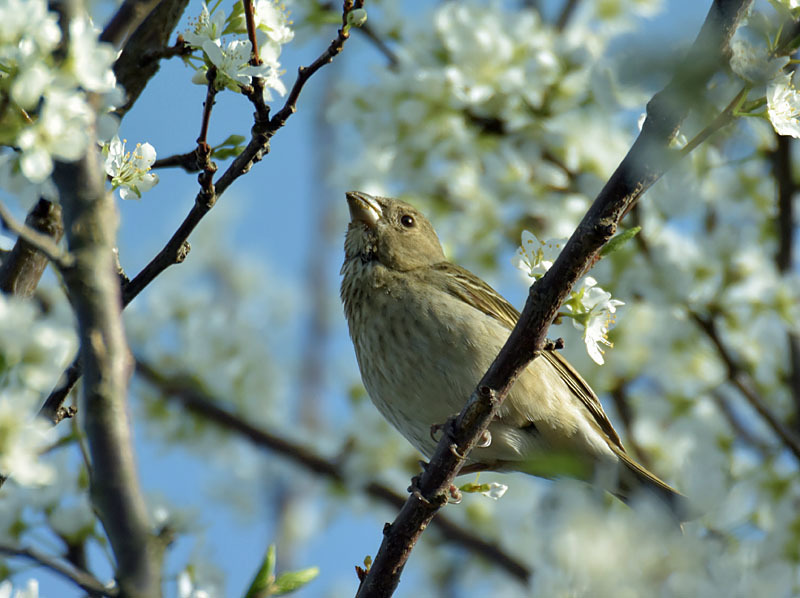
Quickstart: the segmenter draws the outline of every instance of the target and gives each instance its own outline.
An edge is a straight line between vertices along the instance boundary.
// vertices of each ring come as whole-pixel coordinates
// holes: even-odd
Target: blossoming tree
[[[667,8],[656,0],[566,0],[562,3],[446,2],[423,7],[392,4],[338,6],[299,0],[288,9],[269,0],[188,5],[184,0],[127,1],[114,10],[72,2],[49,5],[40,0],[0,0],[0,217],[11,236],[0,270],[0,549],[5,558],[0,596],[77,595],[141,596],[310,595],[389,595],[414,547],[401,594],[777,596],[799,593],[800,345],[793,138],[800,137],[800,102],[792,61],[800,30],[797,2],[717,1],[693,31],[658,31],[654,18]],[[352,188],[404,198],[428,212],[451,255],[514,297],[535,280],[519,335],[486,387],[496,399],[513,369],[502,364],[540,350],[546,328],[594,387],[634,456],[689,496],[699,515],[678,531],[657,504],[630,509],[578,483],[493,474],[450,483],[448,463],[434,459],[378,549],[383,521],[396,516],[419,456],[385,425],[364,399],[335,299],[345,192]],[[275,135],[292,135],[295,110],[316,115],[314,151],[312,205],[302,216],[307,238],[285,238],[273,264],[307,252],[307,277],[287,276],[243,256],[215,205],[235,181],[256,179]],[[169,86],[204,86],[181,142],[191,150],[165,157],[144,126],[126,130],[130,112],[157,88],[159,66],[180,60],[192,70]],[[170,166],[196,175],[193,203],[166,243],[130,278],[124,202],[155,211]],[[266,236],[275,235],[300,208],[285,198],[301,191],[271,182],[257,187]],[[217,488],[196,505],[186,478],[168,501],[152,489],[194,468]],[[224,539],[266,519],[276,521],[254,555]],[[247,521],[211,534],[212,556],[200,554],[200,529],[211,529],[224,507]],[[288,78],[284,50],[301,43],[314,48],[312,60]],[[216,142],[222,110],[247,112],[248,136],[234,126]],[[153,456],[152,445],[186,451],[177,470]],[[481,435],[477,422],[454,435],[467,445]],[[608,205],[615,218],[592,220]],[[372,515],[365,525],[358,514],[365,503]],[[553,307],[538,323],[534,307]],[[41,278],[47,263],[57,276]]]

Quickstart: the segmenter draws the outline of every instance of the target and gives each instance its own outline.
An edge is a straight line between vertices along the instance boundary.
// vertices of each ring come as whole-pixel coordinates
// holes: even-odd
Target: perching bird
[[[461,410],[477,384],[499,352],[520,316],[516,309],[486,283],[467,270],[447,261],[433,227],[415,207],[400,201],[359,192],[346,193],[351,219],[346,236],[341,295],[364,386],[377,408],[417,449],[430,458],[437,444],[431,433],[432,425],[441,424]],[[463,471],[521,471],[547,478],[569,476],[600,484],[625,501],[640,488],[648,489],[669,505],[680,519],[686,512],[685,498],[635,461],[627,453],[594,392],[566,360],[555,351],[545,351],[522,372],[490,426],[490,445],[472,450]]]

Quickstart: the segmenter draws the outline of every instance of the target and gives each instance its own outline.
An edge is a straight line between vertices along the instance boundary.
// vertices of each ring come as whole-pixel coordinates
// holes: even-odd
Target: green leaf
[[[624,231],[610,239],[608,243],[602,248],[600,253],[601,257],[604,257],[611,254],[619,249],[630,240],[636,236],[641,230],[640,225],[635,227],[631,228]]]
[[[237,146],[241,144],[245,141],[245,137],[241,135],[232,134],[222,142],[214,147],[214,149],[219,148],[225,146]]]
[[[266,554],[259,569],[245,594],[245,598],[258,598],[271,595],[270,589],[275,579],[275,569],[276,551],[274,543],[268,547]]]
[[[232,134],[218,145],[212,147],[212,157],[219,159],[225,159],[237,156],[243,151],[244,147],[245,138],[244,136]]]
[[[290,593],[304,586],[318,576],[319,572],[318,567],[309,567],[309,568],[293,572],[285,572],[279,575],[273,586],[274,590],[272,595],[282,595]]]

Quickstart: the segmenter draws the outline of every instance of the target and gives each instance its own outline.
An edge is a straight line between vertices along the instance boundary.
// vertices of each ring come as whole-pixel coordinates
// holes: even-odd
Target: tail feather
[[[689,501],[686,497],[636,462],[624,451],[615,451],[623,467],[620,472],[618,489],[614,494],[626,503],[630,501],[639,490],[644,489],[654,495],[668,507],[678,521],[682,522],[690,520],[696,516]]]

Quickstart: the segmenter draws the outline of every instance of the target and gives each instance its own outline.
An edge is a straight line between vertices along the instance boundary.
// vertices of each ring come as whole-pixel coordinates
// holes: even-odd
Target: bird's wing
[[[432,270],[448,275],[441,277],[446,281],[445,286],[448,293],[498,321],[510,331],[517,324],[520,314],[509,302],[490,286],[469,271],[457,265],[447,262],[443,262],[433,265]],[[597,396],[590,387],[567,361],[556,351],[542,351],[541,356],[555,368],[561,378],[591,414],[599,427],[614,447],[625,454],[625,450],[619,437],[605,413]]]

